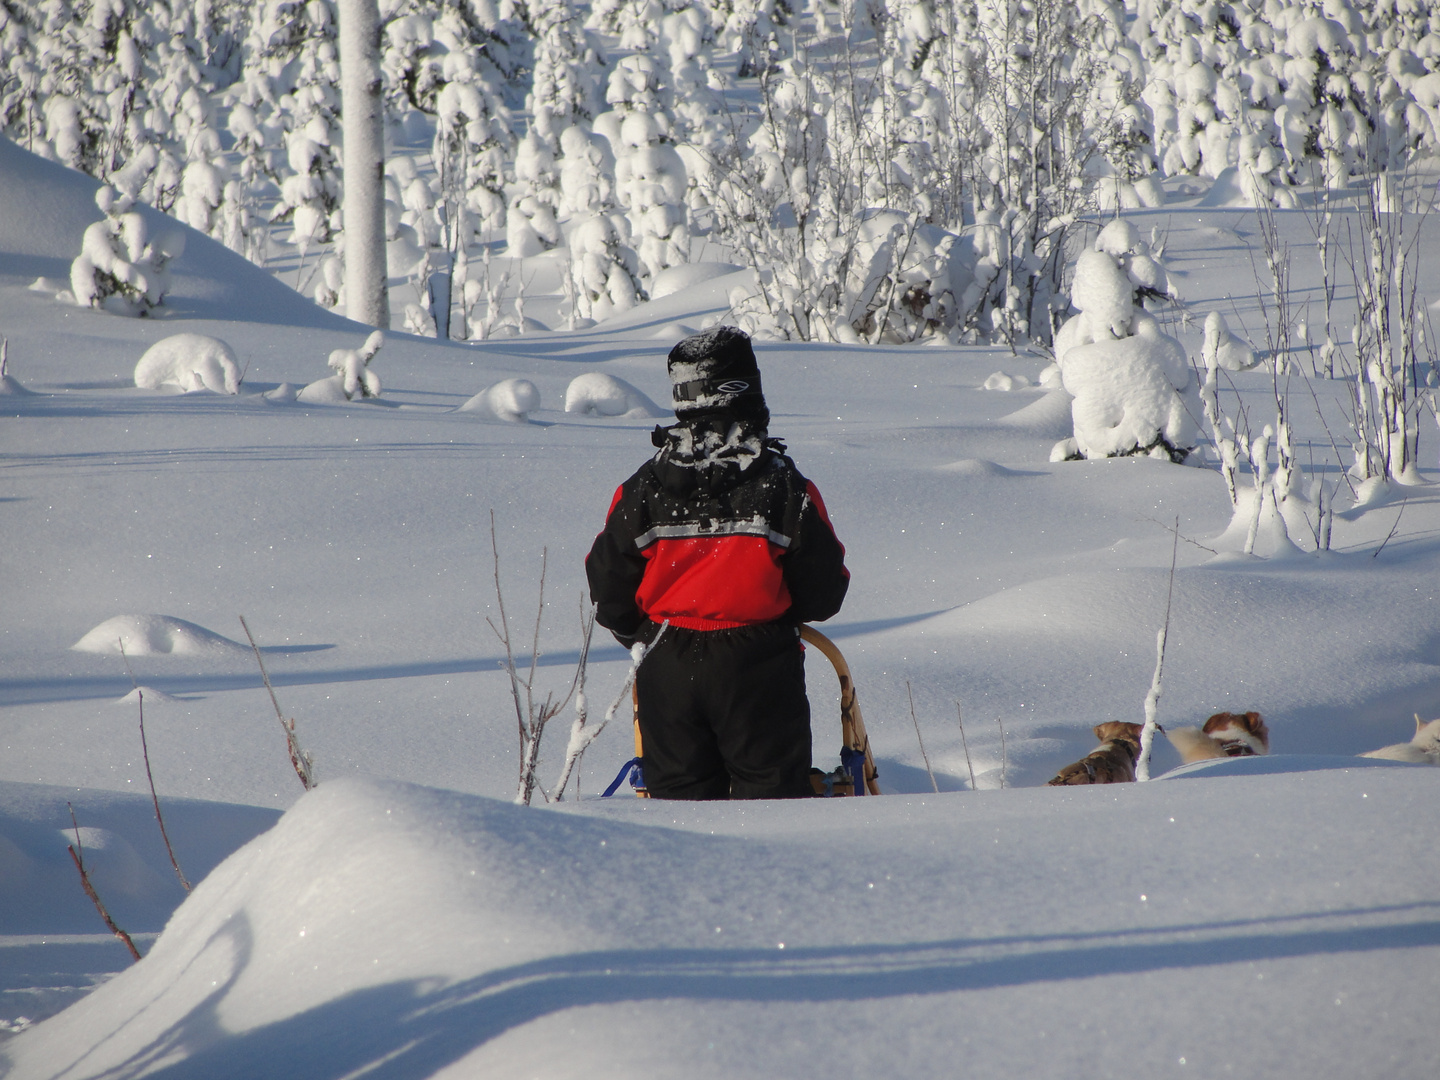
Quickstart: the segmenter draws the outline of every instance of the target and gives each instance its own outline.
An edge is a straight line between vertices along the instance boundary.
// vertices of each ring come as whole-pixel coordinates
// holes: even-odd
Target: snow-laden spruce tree
[[[640,280],[639,258],[627,243],[623,229],[627,222],[623,214],[602,212],[588,215],[570,233],[571,272],[576,288],[576,316],[599,321],[629,309],[645,297]]]
[[[291,242],[304,253],[330,240],[337,224],[341,187],[335,150],[339,129],[340,81],[333,6],[320,0],[266,0],[250,27],[245,46],[245,84],[236,97],[257,112],[260,123],[274,121],[284,127],[284,161],[276,163],[280,178],[280,196],[270,212],[271,222],[290,222],[292,229]]]
[[[1162,332],[1157,321],[1137,304],[1138,285],[1107,250],[1092,248],[1082,252],[1075,266],[1071,301],[1080,312],[1067,321],[1056,336],[1055,349],[1065,390],[1071,394],[1074,437],[1057,445],[1051,459],[1147,455],[1177,462],[1184,461],[1197,443],[1196,419],[1202,412],[1191,367],[1181,344]]]
[[[558,152],[560,131],[573,123],[589,125],[602,110],[606,60],[598,38],[586,32],[578,8],[561,0],[533,0],[530,6],[536,39],[531,90],[525,103],[532,116],[532,132],[554,153]]]
[[[1236,201],[1293,205],[1289,185],[1317,182],[1340,188],[1355,174],[1398,171],[1418,148],[1435,148],[1437,131],[1426,104],[1433,105],[1440,81],[1434,78],[1432,5],[1415,0],[1354,3],[1349,0],[1238,0],[1225,4],[1183,0],[1149,0],[1137,4],[1126,33],[1143,54],[1147,70],[1143,96],[1155,153],[1165,173],[1218,177],[1237,169]]]
[[[490,85],[472,77],[447,83],[436,96],[436,130],[433,152],[440,178],[447,219],[458,224],[463,214],[475,224],[473,229],[494,230],[505,226],[505,165],[514,144],[507,110]]]
[[[690,234],[686,196],[688,185],[686,168],[672,141],[673,121],[665,102],[668,96],[663,67],[649,56],[635,54],[619,59],[609,77],[606,98],[612,109],[595,120],[596,132],[605,136],[614,158],[615,201],[628,217],[631,241],[638,252],[645,274],[652,277],[663,269],[689,261]]]
[[[124,315],[143,316],[162,303],[170,284],[170,262],[184,252],[184,235],[179,227],[153,229],[128,196],[118,193],[107,185],[96,192],[96,204],[106,217],[88,226],[83,236],[81,254],[71,263],[71,289],[77,303]]]

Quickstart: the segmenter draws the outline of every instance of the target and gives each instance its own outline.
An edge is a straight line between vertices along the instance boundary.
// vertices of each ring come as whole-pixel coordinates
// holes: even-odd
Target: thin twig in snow
[[[1006,742],[1002,719],[997,716],[997,725],[1000,731],[1002,754],[1002,765],[1001,788],[1007,787],[1008,757],[1006,746]]]
[[[1395,521],[1385,539],[1372,555],[1372,558],[1377,558],[1380,553],[1396,533],[1399,524],[1408,503],[1408,496],[1403,501],[1399,512]]]
[[[243,615],[239,619],[254,653],[262,675],[262,681],[269,694],[277,716],[286,735],[288,753],[292,764],[304,790],[308,791],[317,785],[311,755],[303,750],[298,741],[293,718],[286,718],[283,714],[263,661],[259,647],[254,638]]]
[[[1178,518],[1175,526],[1164,523],[1155,518],[1146,515],[1142,515],[1142,519],[1158,525],[1167,531],[1175,534],[1177,538],[1213,555],[1218,555],[1217,551],[1195,541],[1178,533]]]
[[[956,705],[957,711],[957,721],[959,724],[962,741],[962,746],[965,755],[970,781],[970,790],[974,791],[976,787],[975,776],[966,738],[963,726],[963,718],[960,704],[957,699]]]
[[[922,757],[934,792],[939,793],[938,785],[925,749],[914,707],[912,687],[910,682],[907,678],[907,698],[909,702],[910,713],[915,729]]]
[[[158,826],[173,868],[182,887],[188,892],[192,887],[180,867],[169,838],[161,811],[148,753],[148,746],[145,731],[143,705],[143,692],[136,680],[124,649],[123,638],[117,638],[122,658],[136,694],[139,708],[139,728],[142,745],[142,754]]]
[[[123,942],[136,962],[142,958],[130,935],[116,925],[93,886],[83,862],[83,853],[78,826],[72,804],[67,801],[75,836],[75,845],[67,845],[70,856],[80,875],[83,889],[94,905],[108,929]]]

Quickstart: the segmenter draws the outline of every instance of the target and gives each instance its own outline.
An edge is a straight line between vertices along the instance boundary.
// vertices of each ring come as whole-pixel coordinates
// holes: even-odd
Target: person
[[[720,326],[680,341],[667,358],[677,424],[656,428],[651,438],[659,451],[616,490],[605,524],[585,561],[597,621],[625,645],[654,641],[662,624],[669,624],[640,667],[636,682],[644,780],[651,797],[677,799],[809,797],[811,736],[800,623],[828,619],[840,609],[850,581],[844,555],[816,486],[801,475],[780,440],[768,437],[769,415],[750,338],[736,327]]]

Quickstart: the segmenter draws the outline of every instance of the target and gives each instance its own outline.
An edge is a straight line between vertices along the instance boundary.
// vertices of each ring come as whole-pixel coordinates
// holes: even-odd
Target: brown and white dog
[[[1166,731],[1167,736],[1178,751],[1185,763],[1217,758],[1262,755],[1269,754],[1269,732],[1260,714],[1252,711],[1241,714],[1222,712],[1211,716],[1201,728],[1181,728]]]
[[[1049,781],[1047,786],[1063,786],[1133,782],[1136,778],[1135,765],[1140,753],[1140,735],[1144,725],[1127,722],[1107,722],[1094,727],[1094,734],[1102,744],[1084,759],[1064,767]]]
[[[1419,715],[1415,714],[1416,732],[1411,742],[1392,745],[1362,754],[1361,756],[1423,764],[1440,765],[1440,719],[1427,722],[1420,719]]]

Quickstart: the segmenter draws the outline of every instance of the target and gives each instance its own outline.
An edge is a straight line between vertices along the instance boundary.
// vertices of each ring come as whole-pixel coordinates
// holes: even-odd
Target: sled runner
[[[830,639],[809,624],[800,627],[801,639],[819,650],[834,667],[840,686],[840,711],[842,742],[839,767],[827,774],[816,768],[811,770],[811,779],[816,795],[826,797],[881,794],[878,782],[878,770],[875,765],[849,666],[839,649]],[[601,797],[611,797],[627,777],[639,798],[650,797],[643,780],[643,749],[638,717],[638,690],[634,696],[634,734],[635,756],[623,766]]]

